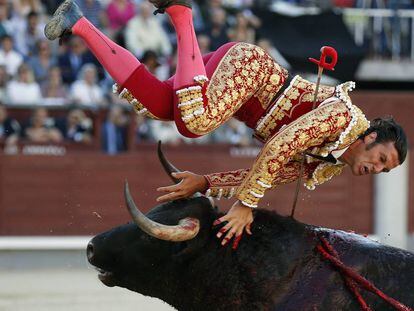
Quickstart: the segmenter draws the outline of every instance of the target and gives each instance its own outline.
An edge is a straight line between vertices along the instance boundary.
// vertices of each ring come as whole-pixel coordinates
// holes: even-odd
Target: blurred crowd
[[[23,141],[44,143],[68,141],[89,144],[96,133],[100,133],[102,149],[111,154],[126,150],[126,136],[133,117],[135,142],[162,140],[172,144],[221,142],[244,146],[252,143],[251,132],[242,124],[233,120],[213,134],[196,140],[186,140],[177,132],[173,123],[154,121],[133,115],[129,105],[112,93],[112,80],[88,49],[80,38],[73,36],[59,43],[46,40],[43,33],[44,25],[62,1],[48,0],[0,0],[0,137],[6,148]],[[176,37],[172,26],[166,15],[155,17],[152,13],[155,8],[146,0],[76,0],[86,17],[116,42],[131,51],[154,75],[163,80],[174,74],[176,61]],[[289,69],[289,65],[269,40],[260,36],[257,31],[262,22],[252,11],[253,6],[268,6],[272,1],[265,0],[205,0],[194,3],[193,12],[197,38],[203,54],[213,51],[228,41],[242,41],[256,44],[264,48],[283,66]],[[102,109],[108,112],[99,129],[93,127],[92,116],[84,111],[95,111]],[[12,111],[18,107],[33,109],[31,117],[23,120],[14,117]],[[48,109],[52,106],[67,107],[66,115],[58,118],[50,115]]]

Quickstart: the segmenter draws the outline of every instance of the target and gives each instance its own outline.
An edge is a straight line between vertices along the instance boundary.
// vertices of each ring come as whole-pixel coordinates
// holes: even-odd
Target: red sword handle
[[[332,47],[328,46],[323,46],[320,51],[321,51],[321,55],[319,60],[313,58],[309,58],[310,61],[318,65],[318,67],[323,67],[321,68],[333,71],[336,64],[338,58],[336,50]],[[330,58],[330,62],[327,61],[327,58]]]
[[[320,83],[322,75],[324,69],[331,70],[333,71],[335,66],[337,62],[337,54],[336,50],[332,47],[328,46],[323,46],[320,51],[321,51],[321,55],[319,60],[313,59],[314,58],[309,58],[310,61],[318,65],[318,75],[314,96],[313,105],[312,109],[314,109],[316,105],[317,97],[319,90]],[[326,62],[328,57],[330,58],[330,62]]]

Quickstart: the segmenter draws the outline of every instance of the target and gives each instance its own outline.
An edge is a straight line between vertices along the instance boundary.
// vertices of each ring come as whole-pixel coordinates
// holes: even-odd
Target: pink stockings
[[[196,137],[200,136],[187,131],[177,106],[178,102],[174,91],[193,85],[195,76],[211,76],[221,59],[233,44],[228,44],[203,58],[200,53],[193,25],[191,9],[178,5],[173,5],[166,10],[169,15],[176,30],[178,46],[178,58],[176,75],[167,81],[161,82],[149,72],[136,58],[133,54],[113,42],[83,17],[73,26],[72,32],[82,38],[93,53],[121,88],[125,88],[155,117],[166,120],[175,120],[178,128],[183,135],[190,137]]]
[[[109,73],[116,82],[122,85],[128,78],[141,64],[132,53],[114,43],[101,32],[84,17],[83,17],[72,27],[72,32],[82,38],[86,43],[88,47],[94,54],[102,65]]]

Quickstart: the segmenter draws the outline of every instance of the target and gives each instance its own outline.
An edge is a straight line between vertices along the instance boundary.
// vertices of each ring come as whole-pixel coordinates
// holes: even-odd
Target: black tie
[[[318,159],[322,161],[328,162],[334,164],[338,163],[337,162],[337,159],[331,154],[325,157],[318,155],[317,155],[310,153],[304,153],[308,156]]]

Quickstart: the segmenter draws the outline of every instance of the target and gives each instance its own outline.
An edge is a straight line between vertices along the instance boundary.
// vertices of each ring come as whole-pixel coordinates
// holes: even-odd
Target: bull
[[[414,307],[414,254],[404,250],[386,246],[356,234],[309,225],[267,210],[256,210],[251,236],[245,236],[236,251],[228,247],[222,247],[215,236],[219,229],[212,226],[214,220],[222,215],[208,198],[201,195],[186,199],[182,199],[156,206],[145,215],[136,207],[126,183],[125,190],[126,203],[134,222],[120,226],[96,236],[88,243],[87,252],[88,261],[100,271],[99,278],[105,285],[123,287],[147,296],[157,297],[179,310],[293,310],[297,311],[316,310],[360,310],[360,305],[347,286],[343,276],[315,250],[322,237],[330,243],[340,255],[342,261],[374,284],[388,295],[410,307]],[[394,310],[377,296],[367,292],[361,293],[372,310]],[[164,160],[163,165],[170,171],[175,167]]]

